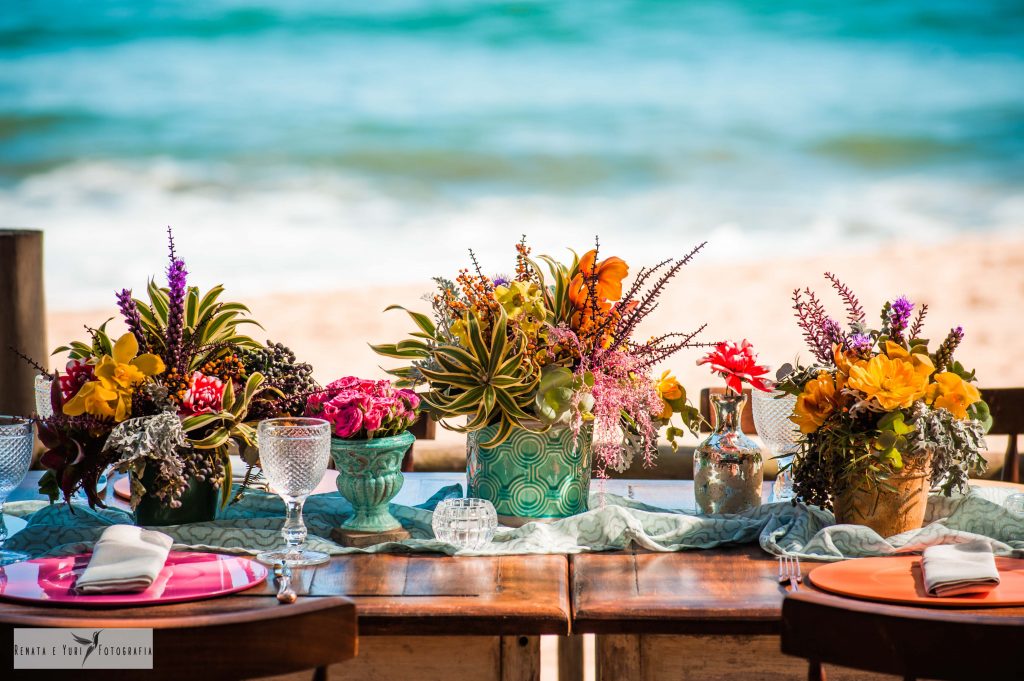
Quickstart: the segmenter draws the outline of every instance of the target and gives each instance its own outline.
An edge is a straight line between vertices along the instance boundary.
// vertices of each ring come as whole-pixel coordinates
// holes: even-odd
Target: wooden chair
[[[701,432],[709,432],[715,426],[714,411],[711,404],[711,394],[719,395],[725,393],[725,389],[720,387],[701,389],[699,407],[700,413],[706,423],[702,424]],[[743,393],[746,399],[740,418],[740,425],[743,432],[748,435],[757,435],[753,417],[751,389],[744,389]]]
[[[1024,616],[991,616],[945,610],[884,605],[802,590],[788,595],[782,605],[781,652],[809,660],[809,681],[824,681],[823,662],[865,671],[901,675],[906,679],[926,678],[944,681],[1021,679],[1021,651],[1024,647]]]
[[[436,436],[436,422],[428,416],[426,412],[421,412],[420,416],[416,422],[407,429],[419,440],[433,440]],[[413,451],[415,447],[415,443],[410,448],[403,459],[401,466],[402,472],[412,472],[414,469],[414,464]]]
[[[55,627],[89,631],[122,628],[153,628],[153,670],[73,670],[34,670],[25,674],[30,679],[80,679],[170,681],[205,678],[227,681],[295,673],[315,669],[313,680],[326,681],[326,666],[356,657],[357,629],[355,605],[344,597],[301,598],[295,604],[281,605],[273,596],[251,597],[229,597],[186,604],[110,611],[53,609],[42,607],[0,606],[0,639],[5,642],[0,648],[0,669],[13,669],[13,628]]]
[[[989,406],[993,420],[993,425],[989,433],[995,435],[1008,435],[1008,442],[1001,475],[1003,481],[1018,483],[1022,477],[1016,438],[1024,431],[1024,388],[982,389],[982,396]]]

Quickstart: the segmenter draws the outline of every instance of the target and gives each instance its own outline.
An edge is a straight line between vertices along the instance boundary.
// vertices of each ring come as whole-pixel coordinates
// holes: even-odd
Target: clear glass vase
[[[740,426],[740,416],[747,397],[741,394],[730,393],[710,396],[715,413],[715,429],[694,451],[694,492],[698,509],[702,514],[739,513],[760,505],[763,479],[763,461],[760,448],[755,442],[742,433]]]

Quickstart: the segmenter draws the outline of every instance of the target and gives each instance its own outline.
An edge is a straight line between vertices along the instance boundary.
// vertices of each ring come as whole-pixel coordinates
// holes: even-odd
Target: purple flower
[[[910,316],[915,305],[904,296],[901,296],[892,302],[890,309],[889,320],[891,335],[896,336],[902,335],[902,332],[907,329]]]
[[[830,345],[842,345],[844,342],[844,334],[838,322],[831,318],[826,318],[822,325],[822,333],[824,337]]]
[[[132,296],[132,291],[129,289],[124,289],[116,296],[119,309],[129,330],[137,340],[140,348],[147,348],[148,344],[143,330],[143,326],[140,314],[136,303]]]
[[[180,368],[182,352],[182,342],[185,302],[187,290],[187,271],[185,267],[185,262],[181,259],[173,258],[167,270],[169,288],[168,299],[168,310],[166,336],[166,362],[169,367]]]
[[[494,286],[506,286],[510,283],[511,279],[507,275],[499,274],[494,276],[492,280]]]
[[[850,351],[859,355],[865,356],[870,353],[872,342],[870,335],[861,333],[853,333],[848,340],[848,348]]]

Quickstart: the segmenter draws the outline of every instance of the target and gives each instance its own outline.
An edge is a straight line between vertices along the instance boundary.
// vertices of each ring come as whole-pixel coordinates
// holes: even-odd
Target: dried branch
[[[866,314],[861,304],[856,296],[849,287],[842,283],[836,275],[826,272],[824,276],[828,279],[841,298],[842,298],[847,309],[848,319],[851,324],[856,324],[863,323],[866,319]]]

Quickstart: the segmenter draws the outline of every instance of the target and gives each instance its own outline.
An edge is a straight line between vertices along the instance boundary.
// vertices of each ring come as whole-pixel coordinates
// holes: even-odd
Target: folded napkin
[[[944,597],[989,592],[1001,582],[990,543],[984,540],[976,540],[966,543],[934,546],[926,548],[923,553],[922,564],[923,582],[929,596]]]
[[[167,559],[173,539],[162,533],[128,525],[115,525],[106,529],[96,543],[87,568],[77,580],[75,588],[78,593],[86,594],[122,593],[143,591],[149,587],[161,572]]]

